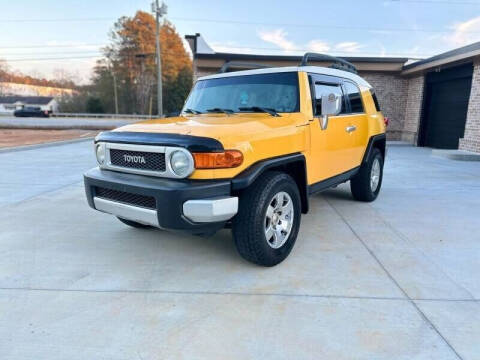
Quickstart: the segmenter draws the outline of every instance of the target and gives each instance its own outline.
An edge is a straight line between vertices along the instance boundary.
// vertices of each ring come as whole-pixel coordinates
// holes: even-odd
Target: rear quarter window
[[[344,82],[345,86],[348,98],[349,98],[351,110],[351,113],[363,113],[364,111],[362,100],[359,88],[357,86],[350,82]]]
[[[377,112],[380,112],[381,110],[377,97],[374,90],[372,89],[371,88],[370,92],[374,102],[375,106]]]

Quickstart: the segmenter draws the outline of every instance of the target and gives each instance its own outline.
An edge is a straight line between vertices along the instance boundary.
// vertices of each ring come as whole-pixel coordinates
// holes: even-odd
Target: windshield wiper
[[[185,113],[196,114],[202,114],[202,112],[194,109],[188,108],[184,110]]]
[[[206,110],[207,112],[216,113],[220,113],[233,114],[234,112],[233,110],[224,108],[220,108],[216,107],[218,108],[214,108]]]
[[[275,117],[279,117],[281,116],[276,110],[272,108],[268,108],[256,106],[252,106],[250,107],[239,107],[240,112],[241,111],[245,111],[262,112],[270,114],[270,115]]]

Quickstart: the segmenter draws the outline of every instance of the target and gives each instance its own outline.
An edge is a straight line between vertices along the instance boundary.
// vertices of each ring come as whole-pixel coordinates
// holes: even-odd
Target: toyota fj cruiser
[[[373,202],[381,188],[386,141],[385,134],[386,124],[371,86],[356,74],[355,66],[343,60],[318,54],[306,53],[299,67],[268,68],[221,73],[200,78],[194,86],[179,117],[144,121],[99,134],[94,143],[98,166],[84,174],[85,187],[89,205],[94,209],[117,216],[123,223],[135,227],[154,227],[208,235],[226,227],[231,228],[236,246],[241,256],[254,263],[265,266],[273,266],[284,260],[292,250],[299,231],[301,214],[308,213],[310,195],[349,181],[354,199]],[[333,60],[330,68],[307,65],[312,58],[320,61]]]

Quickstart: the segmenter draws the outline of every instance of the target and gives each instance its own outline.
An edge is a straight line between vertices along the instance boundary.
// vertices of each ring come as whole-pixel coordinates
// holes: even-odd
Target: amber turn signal
[[[207,169],[226,168],[230,168],[237,167],[241,165],[243,161],[243,155],[240,151],[236,150],[227,150],[223,152],[201,153],[193,153],[195,164],[195,169]]]

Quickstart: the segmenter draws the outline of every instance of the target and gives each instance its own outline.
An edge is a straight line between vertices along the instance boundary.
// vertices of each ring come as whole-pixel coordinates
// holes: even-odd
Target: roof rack
[[[357,70],[355,66],[351,63],[343,59],[325,54],[315,53],[309,52],[304,54],[300,66],[307,66],[310,59],[317,61],[332,61],[332,64],[328,67],[340,70],[347,71],[352,73],[357,74]]]
[[[250,63],[246,62],[241,62],[229,61],[224,63],[219,72],[220,73],[224,73],[232,71],[239,71],[237,70],[229,70],[235,67],[239,67],[251,69],[267,68],[272,66],[270,66],[261,64]]]

